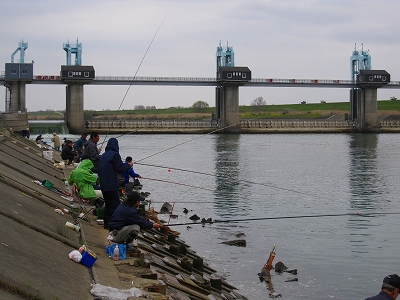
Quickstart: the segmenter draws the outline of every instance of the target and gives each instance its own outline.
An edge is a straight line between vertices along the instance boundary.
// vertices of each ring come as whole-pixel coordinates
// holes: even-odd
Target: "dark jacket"
[[[72,160],[74,159],[76,155],[74,151],[73,152],[73,148],[68,145],[65,145],[62,149],[62,151],[61,156],[63,160]]]
[[[130,169],[122,173],[122,175],[124,179],[124,184],[130,183],[129,182],[129,177],[139,177],[140,175],[134,172],[133,168],[129,166],[127,162],[124,162],[124,165],[128,165],[130,168]]]
[[[387,292],[381,291],[380,292],[378,295],[366,298],[365,300],[392,300],[392,298],[386,293]]]
[[[123,201],[116,209],[112,215],[108,223],[109,227],[112,231],[114,229],[121,230],[125,226],[136,224],[140,226],[141,229],[150,229],[153,227],[153,223],[145,220],[139,216],[138,211],[133,206],[127,206]]]
[[[82,155],[82,159],[90,159],[92,162],[94,166],[95,167],[91,170],[96,173],[98,172],[98,165],[101,155],[100,155],[98,150],[97,145],[93,140],[90,139],[84,143],[84,146],[85,148]]]
[[[121,173],[126,171],[130,168],[130,165],[124,165],[122,161],[121,157],[119,153],[119,149],[118,140],[115,138],[110,138],[108,142],[104,153],[100,156],[100,160],[98,164],[98,171],[100,186],[102,191],[118,191],[119,187],[117,173]]]
[[[85,138],[82,137],[81,136],[75,144],[75,147],[78,152],[79,156],[82,157],[82,148],[87,141]]]

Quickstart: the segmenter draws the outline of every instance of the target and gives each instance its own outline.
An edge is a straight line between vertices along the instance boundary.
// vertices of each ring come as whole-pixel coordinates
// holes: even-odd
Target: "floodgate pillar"
[[[5,112],[10,113],[20,112],[26,113],[26,84],[32,82],[33,78],[33,63],[6,63],[5,68],[5,76],[6,86],[8,94],[6,98],[6,105]]]
[[[361,70],[357,78],[357,83],[359,87],[352,92],[352,109],[354,116],[354,124],[359,132],[380,132],[380,123],[378,118],[377,101],[377,89],[390,82],[390,74],[383,70]]]
[[[246,67],[219,67],[219,70],[217,74],[217,81],[220,83],[216,90],[216,113],[219,127],[223,132],[232,133],[236,133],[240,132],[239,98],[239,86],[240,86],[251,80],[251,71]]]
[[[88,83],[95,78],[95,72],[93,66],[61,66],[61,79],[67,84],[66,91],[66,108],[65,121],[70,133],[79,134],[83,132],[85,128],[84,123],[84,84]]]

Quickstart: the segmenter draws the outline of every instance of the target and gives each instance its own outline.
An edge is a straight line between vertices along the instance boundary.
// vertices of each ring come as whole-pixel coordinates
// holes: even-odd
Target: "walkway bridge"
[[[216,78],[190,77],[132,77],[110,76],[96,76],[92,81],[88,81],[85,85],[142,85],[179,86],[218,86],[219,84]],[[349,80],[325,79],[281,79],[275,78],[259,79],[255,78],[247,82],[242,86],[247,87],[291,87],[338,88],[357,88],[359,85]],[[39,75],[33,76],[33,80],[29,84],[66,84],[59,76],[53,75]],[[400,81],[392,81],[380,88],[389,88],[400,89]],[[0,84],[5,84],[5,75],[0,75]]]

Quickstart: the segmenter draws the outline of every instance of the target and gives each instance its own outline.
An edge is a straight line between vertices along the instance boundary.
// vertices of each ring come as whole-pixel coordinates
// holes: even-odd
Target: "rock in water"
[[[240,239],[239,240],[235,240],[222,242],[222,244],[230,245],[233,246],[246,247],[246,240]]]

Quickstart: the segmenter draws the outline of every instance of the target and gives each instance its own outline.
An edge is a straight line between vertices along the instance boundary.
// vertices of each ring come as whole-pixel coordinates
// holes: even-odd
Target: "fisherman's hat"
[[[399,289],[400,291],[400,277],[396,274],[391,274],[393,275],[388,275],[383,279],[383,283],[386,283],[394,287]]]

